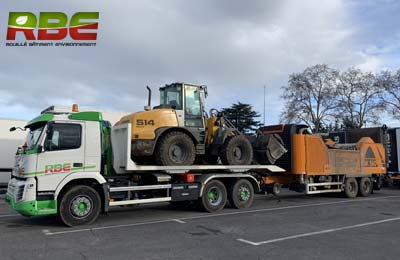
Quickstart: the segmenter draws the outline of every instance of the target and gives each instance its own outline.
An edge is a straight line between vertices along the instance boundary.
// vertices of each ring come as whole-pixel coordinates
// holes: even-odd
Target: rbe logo
[[[7,40],[16,40],[17,33],[23,34],[26,40],[32,41],[37,40],[62,40],[66,38],[68,34],[74,40],[97,40],[97,35],[99,12],[78,12],[71,16],[69,21],[67,14],[60,12],[41,12],[39,17],[30,12],[10,12],[9,17],[7,35]]]

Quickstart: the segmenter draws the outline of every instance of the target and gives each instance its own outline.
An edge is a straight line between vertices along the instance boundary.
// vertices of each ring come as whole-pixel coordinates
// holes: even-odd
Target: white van
[[[18,129],[12,132],[8,131],[12,127],[20,127],[22,128],[26,125],[27,121],[15,119],[0,118],[0,186],[7,185],[8,181],[10,180],[12,168],[14,164],[14,157],[18,148],[24,144],[26,137],[27,132]]]

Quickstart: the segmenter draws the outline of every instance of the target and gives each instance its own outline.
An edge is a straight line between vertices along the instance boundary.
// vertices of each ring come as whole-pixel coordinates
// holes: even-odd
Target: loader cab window
[[[179,84],[175,84],[177,85],[169,86],[160,89],[160,106],[165,105],[177,110],[181,110],[183,109],[182,104],[182,85]]]
[[[190,127],[203,127],[202,110],[200,94],[198,87],[194,86],[190,86],[186,85],[185,88],[185,126]]]
[[[66,124],[58,123],[56,124],[52,124],[48,126],[47,136],[45,142],[45,150],[48,151],[66,150],[79,148],[81,145],[81,125],[77,124]]]

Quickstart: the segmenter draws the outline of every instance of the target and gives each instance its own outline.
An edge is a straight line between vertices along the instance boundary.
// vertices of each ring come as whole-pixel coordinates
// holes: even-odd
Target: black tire
[[[191,138],[186,134],[182,132],[174,131],[166,134],[167,135],[162,136],[160,140],[157,144],[155,156],[156,161],[158,165],[169,166],[178,166],[193,165],[195,159],[196,153],[195,146]]]
[[[275,183],[271,185],[268,185],[266,190],[268,194],[273,194],[275,196],[279,196],[281,193],[282,185],[279,183]]]
[[[100,212],[101,208],[101,200],[99,195],[97,191],[91,187],[83,185],[79,185],[71,188],[64,194],[62,196],[59,207],[59,211],[58,213],[61,220],[64,224],[71,227],[78,225],[90,224],[94,222],[97,218]]]
[[[358,192],[358,184],[355,178],[351,177],[347,178],[346,178],[345,182],[344,193],[347,198],[354,198],[357,196]]]
[[[231,206],[238,209],[245,208],[247,208],[251,206],[254,200],[254,190],[253,186],[248,180],[244,179],[239,179],[230,186],[228,198]]]
[[[202,209],[208,212],[215,212],[221,210],[225,207],[227,200],[227,191],[225,186],[221,181],[217,180],[210,180],[212,181],[208,182],[204,188],[203,192],[203,196],[199,199],[199,204]]]
[[[370,178],[368,177],[364,177],[360,179],[358,184],[359,188],[359,196],[365,197],[369,196],[372,192],[372,182]]]
[[[222,164],[227,165],[250,165],[253,160],[253,150],[252,146],[250,142],[246,137],[242,135],[237,135],[239,136],[234,136],[227,138],[221,150],[220,156]]]

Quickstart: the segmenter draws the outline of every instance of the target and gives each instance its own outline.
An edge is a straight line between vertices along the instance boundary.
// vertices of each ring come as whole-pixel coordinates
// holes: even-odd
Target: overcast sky
[[[252,103],[257,111],[263,113],[263,85],[267,88],[266,124],[277,123],[281,109],[281,86],[286,84],[289,74],[302,71],[305,67],[323,62],[341,70],[354,65],[366,70],[396,69],[400,67],[400,1],[383,0],[379,1],[304,0],[300,1],[237,1],[233,0],[187,1],[143,1],[118,0],[108,1],[64,1],[42,0],[38,1],[1,1],[0,9],[0,117],[30,119],[50,104],[69,105],[77,103],[84,107],[131,112],[141,110],[146,103],[147,92],[145,86],[150,85],[155,91],[164,84],[179,81],[207,85],[209,92],[207,108],[221,108],[238,101]],[[37,14],[42,11],[59,11],[71,14],[81,11],[100,11],[97,47],[5,47],[9,11],[29,11]],[[158,103],[158,95],[154,95],[153,104]]]

